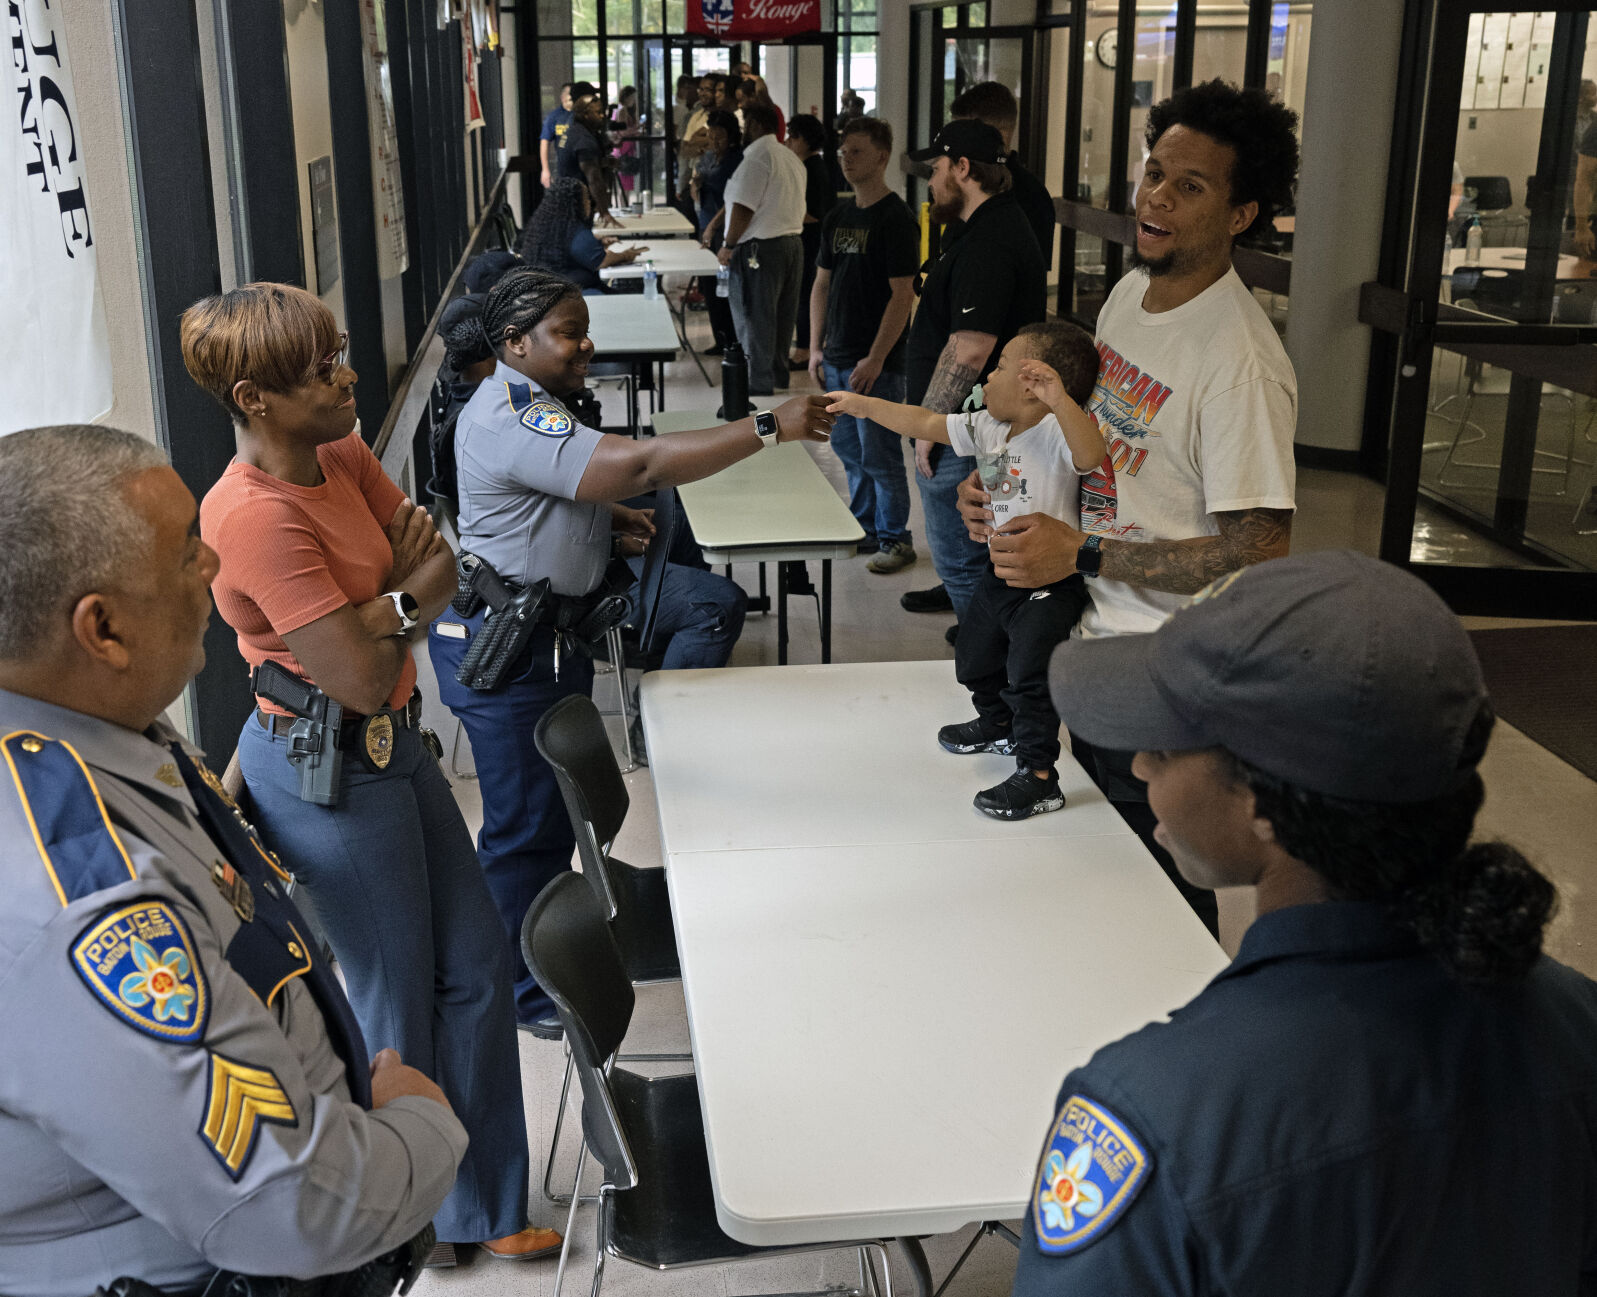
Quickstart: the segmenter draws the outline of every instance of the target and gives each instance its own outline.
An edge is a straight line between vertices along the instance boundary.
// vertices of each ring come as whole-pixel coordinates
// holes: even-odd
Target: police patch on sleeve
[[[1041,1160],[1032,1205],[1038,1249],[1048,1255],[1067,1255],[1083,1248],[1108,1231],[1136,1198],[1152,1169],[1152,1158],[1126,1123],[1102,1105],[1076,1093],[1065,1102]]]
[[[79,935],[69,951],[75,970],[93,995],[118,1019],[149,1036],[177,1044],[190,1044],[203,1037],[209,1008],[208,991],[191,935],[173,908],[162,902],[147,900],[111,909]]]
[[[553,403],[540,401],[532,404],[521,415],[521,423],[531,430],[545,436],[559,438],[570,436],[575,426],[574,421],[568,413]]]

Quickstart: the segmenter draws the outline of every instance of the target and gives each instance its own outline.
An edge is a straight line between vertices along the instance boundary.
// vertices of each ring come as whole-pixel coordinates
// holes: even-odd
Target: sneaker
[[[876,556],[867,563],[867,571],[878,574],[888,574],[896,572],[916,562],[918,557],[910,542],[902,541],[881,548]]]
[[[901,596],[900,603],[904,610],[912,612],[947,612],[953,610],[952,600],[943,585],[938,585],[926,590],[910,591]]]
[[[996,818],[1007,820],[1021,820],[1036,814],[1060,810],[1066,803],[1060,788],[1056,771],[1051,771],[1046,779],[1037,779],[1029,769],[1019,769],[1002,783],[978,793],[972,802],[977,809]]]
[[[967,722],[943,726],[938,732],[939,745],[946,751],[957,754],[990,753],[1008,755],[1014,752],[1014,742],[1011,733],[997,730],[979,717]]]

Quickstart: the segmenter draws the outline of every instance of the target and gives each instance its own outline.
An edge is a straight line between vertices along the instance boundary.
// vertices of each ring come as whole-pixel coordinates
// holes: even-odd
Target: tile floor
[[[1564,901],[1548,942],[1552,954],[1597,977],[1597,859],[1590,846],[1597,833],[1597,784],[1508,726],[1499,725],[1484,767],[1489,794],[1478,831],[1516,843],[1558,882]],[[864,557],[836,565],[834,572],[834,659],[844,661],[952,659],[943,634],[953,615],[911,615],[898,608],[898,595],[936,582],[924,548],[919,562],[896,575],[868,574]],[[732,1294],[778,1294],[858,1282],[857,1259],[853,1252],[830,1252],[660,1274],[611,1259],[605,1268],[604,1291],[614,1297],[728,1297]],[[1359,476],[1302,468],[1293,543],[1297,552],[1341,545],[1373,552],[1379,527],[1382,489]],[[542,1200],[537,1187],[553,1129],[564,1057],[561,1045],[520,1038],[529,1138],[536,1170],[530,1215],[534,1223],[563,1227],[566,1211]],[[419,1297],[549,1297],[554,1288],[555,1262],[504,1263],[478,1253],[453,1270],[429,1270],[418,1283]],[[628,1051],[685,1050],[688,1036],[678,987],[643,988]],[[638,865],[660,860],[650,772],[645,767],[626,777],[633,802],[615,854]],[[1001,1297],[1010,1290],[1014,1249],[998,1237],[983,1239],[950,1290],[950,1297]],[[674,409],[715,408],[720,397],[685,360],[668,367],[666,405]],[[594,1232],[593,1208],[578,1213],[564,1293],[579,1294],[590,1283]],[[750,616],[732,665],[775,665],[775,617]],[[819,661],[817,622],[806,600],[792,600],[790,662]],[[1249,895],[1221,893],[1222,945],[1233,951],[1253,914]],[[925,1240],[935,1282],[939,1283],[975,1230],[973,1226],[956,1234]],[[457,778],[455,790],[474,832],[481,819],[476,783]],[[562,1139],[562,1175],[568,1183],[576,1159],[574,1103]],[[812,445],[813,456],[836,486],[843,486],[842,467],[827,448]],[[434,703],[430,720],[448,745],[457,724]],[[613,677],[599,677],[594,694],[601,708],[616,706]],[[428,698],[437,699],[425,653],[417,655]],[[605,393],[607,418],[620,420],[620,403],[612,388]],[[912,491],[914,536],[923,537],[918,495]],[[733,571],[747,589],[757,580],[753,566]],[[895,1264],[894,1285],[908,1292],[908,1271]],[[704,346],[702,316],[690,316],[692,335]],[[470,771],[469,745],[461,741],[459,766]],[[1440,534],[1437,543],[1456,545],[1458,538]],[[795,375],[795,388],[809,386],[804,375]],[[864,736],[840,736],[840,741],[865,741]]]

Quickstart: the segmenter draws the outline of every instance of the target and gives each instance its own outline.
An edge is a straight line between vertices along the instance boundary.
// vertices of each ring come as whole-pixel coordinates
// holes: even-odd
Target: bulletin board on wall
[[[1545,107],[1548,68],[1551,54],[1555,14],[1539,12],[1473,13],[1469,21],[1460,107],[1464,110],[1539,108]]]

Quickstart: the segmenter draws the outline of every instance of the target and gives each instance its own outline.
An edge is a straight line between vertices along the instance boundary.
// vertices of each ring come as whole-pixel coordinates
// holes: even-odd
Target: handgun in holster
[[[455,675],[459,683],[478,692],[492,692],[503,685],[522,656],[536,627],[546,619],[547,606],[552,597],[547,577],[515,591],[488,563],[464,551],[459,558],[458,573],[462,594],[469,588],[490,610],[472,640]]]
[[[319,689],[287,671],[274,661],[267,660],[251,672],[251,690],[258,696],[286,709],[296,718],[288,733],[288,761],[299,770],[299,799],[323,806],[335,806],[339,796],[343,755],[337,743],[344,714],[341,705]]]

